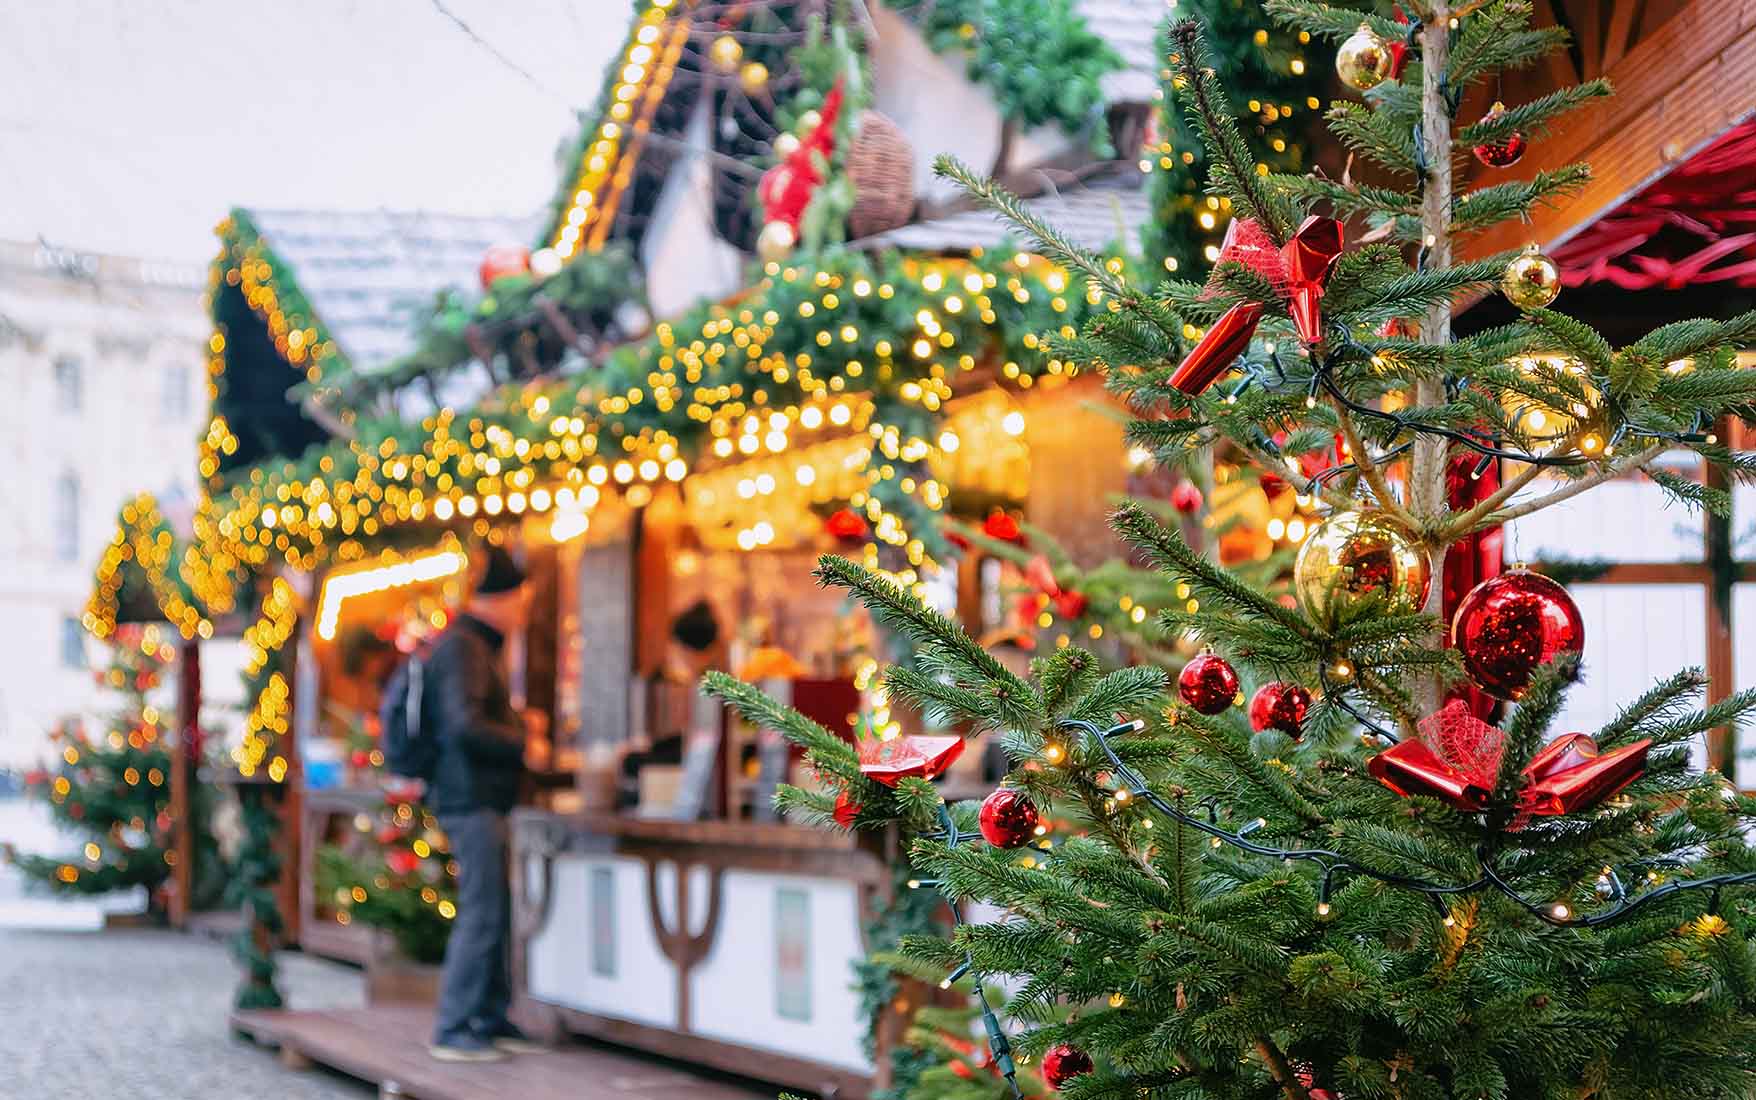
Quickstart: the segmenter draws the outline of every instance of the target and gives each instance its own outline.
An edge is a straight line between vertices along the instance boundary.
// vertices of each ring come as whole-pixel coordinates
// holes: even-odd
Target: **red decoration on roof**
[[[1724,281],[1740,287],[1756,287],[1756,119],[1737,126],[1551,253],[1567,287],[1605,282],[1627,290],[1670,289]]]

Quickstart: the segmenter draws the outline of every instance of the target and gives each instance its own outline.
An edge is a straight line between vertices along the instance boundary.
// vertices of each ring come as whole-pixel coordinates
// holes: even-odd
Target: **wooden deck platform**
[[[432,1018],[431,1008],[415,1006],[380,1006],[366,1009],[323,1011],[250,1011],[231,1014],[232,1029],[279,1050],[284,1064],[297,1069],[318,1063],[374,1085],[382,1097],[415,1100],[577,1100],[582,1097],[600,1100],[740,1100],[772,1099],[777,1091],[696,1073],[674,1064],[598,1046],[567,1042],[546,1053],[515,1056],[490,1064],[441,1064],[426,1053]]]

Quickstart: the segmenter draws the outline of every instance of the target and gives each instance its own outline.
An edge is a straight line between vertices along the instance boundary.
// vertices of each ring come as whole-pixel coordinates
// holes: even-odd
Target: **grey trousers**
[[[510,994],[509,963],[511,904],[508,870],[508,816],[488,809],[468,813],[441,815],[439,821],[459,866],[457,914],[445,952],[434,1038],[435,1043],[444,1044],[474,1035],[488,1039],[506,1029]]]

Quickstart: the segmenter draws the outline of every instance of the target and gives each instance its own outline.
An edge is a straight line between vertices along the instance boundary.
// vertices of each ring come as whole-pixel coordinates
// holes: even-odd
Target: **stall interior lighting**
[[[332,574],[325,580],[321,594],[316,632],[325,641],[333,640],[337,631],[342,606],[347,599],[414,584],[434,581],[463,572],[466,562],[465,556],[459,551],[441,551],[398,562],[361,570]]]

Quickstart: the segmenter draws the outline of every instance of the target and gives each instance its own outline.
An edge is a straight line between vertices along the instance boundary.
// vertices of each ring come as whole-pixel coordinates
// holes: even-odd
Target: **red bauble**
[[[1055,596],[1052,601],[1058,614],[1065,619],[1072,620],[1077,619],[1084,615],[1089,605],[1089,600],[1083,593],[1071,590],[1064,590]]]
[[[1191,481],[1182,481],[1171,491],[1170,502],[1175,509],[1186,515],[1194,514],[1202,507],[1203,499],[1200,489]]]
[[[1476,158],[1485,165],[1497,168],[1510,167],[1521,159],[1527,145],[1527,138],[1523,131],[1514,130],[1501,138],[1476,145],[1472,151]],[[1491,122],[1504,114],[1506,109],[1502,103],[1496,102],[1482,117],[1481,122]]]
[[[1022,543],[1023,539],[1021,530],[1016,519],[1004,511],[995,509],[984,522],[982,531],[985,536],[1001,541]]]
[[[1038,810],[1025,792],[1012,788],[1001,787],[991,792],[982,802],[979,814],[979,827],[982,834],[994,847],[1005,849],[1018,848],[1029,842],[1034,836],[1039,822]]]
[[[1580,653],[1584,637],[1581,613],[1563,586],[1542,575],[1519,568],[1482,582],[1465,596],[1452,623],[1452,640],[1472,680],[1489,693],[1501,699],[1515,700],[1521,696],[1535,669],[1562,653]]]
[[[386,854],[386,863],[390,870],[399,875],[406,875],[414,872],[419,867],[420,859],[412,850],[397,849]]]
[[[1224,711],[1232,705],[1239,690],[1239,679],[1234,669],[1222,658],[1209,652],[1198,655],[1185,665],[1178,679],[1178,693],[1183,701],[1202,714],[1215,715]]]
[[[852,828],[854,822],[862,807],[850,797],[847,791],[844,789],[838,792],[833,811],[833,817],[836,823],[843,828]]]
[[[509,244],[493,245],[485,252],[478,272],[482,289],[489,290],[494,282],[504,277],[530,274],[530,250],[524,246]]]
[[[350,762],[351,766],[357,769],[362,769],[368,767],[370,763],[370,754],[365,750],[354,750],[350,756]]]
[[[1272,728],[1279,730],[1298,740],[1302,734],[1302,723],[1313,701],[1308,691],[1300,685],[1286,682],[1273,682],[1258,689],[1250,701],[1248,709],[1249,718],[1253,729],[1259,732]]]
[[[1064,1043],[1052,1047],[1044,1053],[1041,1063],[1041,1074],[1045,1082],[1052,1088],[1058,1090],[1068,1081],[1076,1077],[1090,1073],[1094,1070],[1094,1062],[1088,1053],[1070,1044]]]
[[[851,544],[864,542],[870,533],[870,528],[866,520],[856,512],[848,508],[842,508],[831,514],[825,521],[826,531],[838,541]]]

